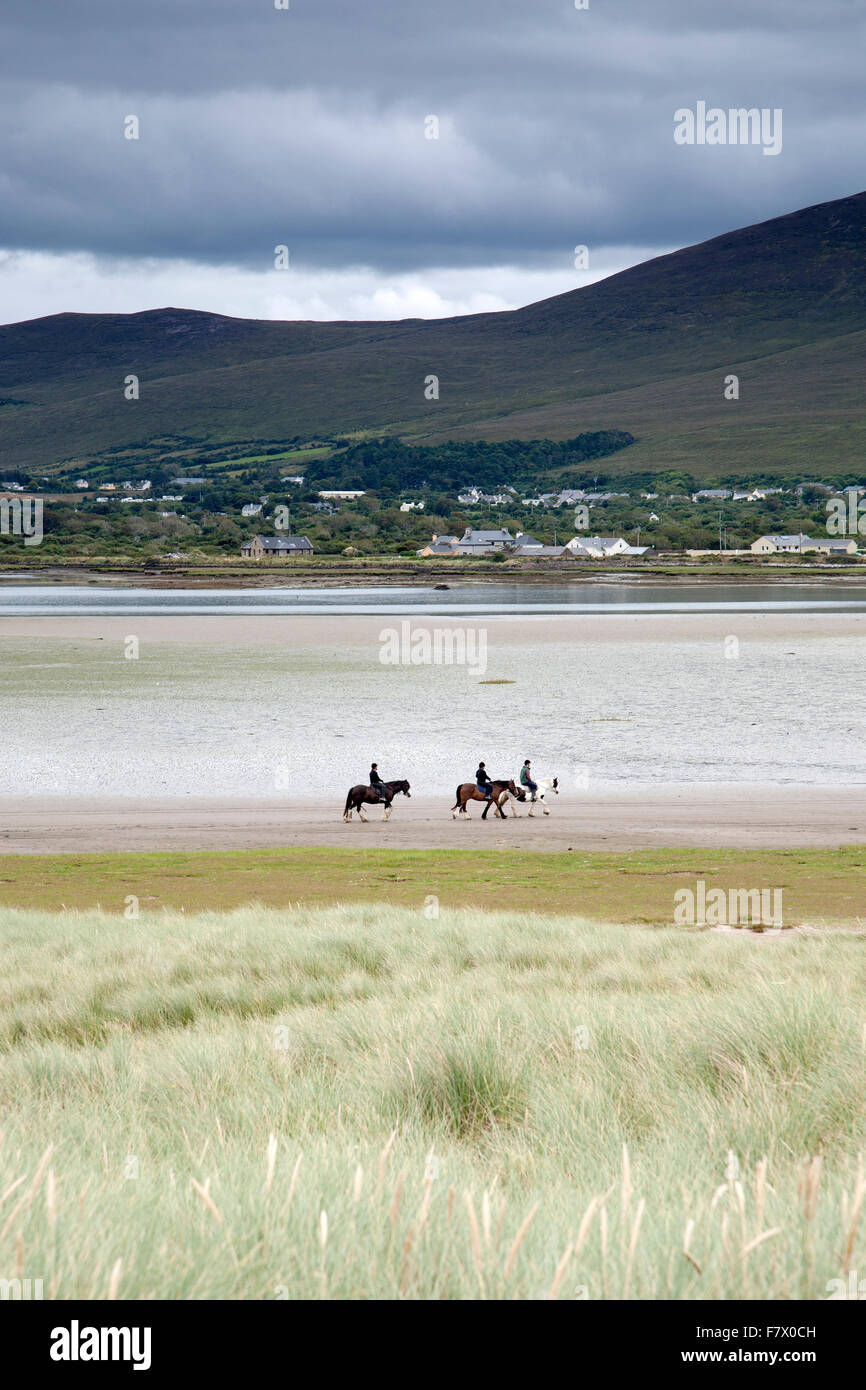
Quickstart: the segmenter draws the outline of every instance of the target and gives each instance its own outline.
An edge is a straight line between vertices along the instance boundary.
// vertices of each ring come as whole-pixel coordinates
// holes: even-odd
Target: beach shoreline
[[[221,644],[245,646],[286,644],[308,647],[348,646],[379,642],[381,632],[402,618],[418,626],[465,628],[469,625],[507,632],[508,641],[533,643],[722,640],[733,631],[741,638],[863,638],[866,633],[866,612],[767,611],[626,612],[509,614],[434,612],[406,607],[405,612],[384,612],[380,614],[340,614],[327,611],[303,614],[108,615],[0,616],[0,653],[4,639],[124,642],[131,632],[143,643]]]
[[[866,787],[684,785],[639,789],[610,787],[553,798],[549,817],[520,804],[518,817],[481,819],[482,804],[473,803],[470,821],[453,821],[448,797],[397,798],[390,822],[383,823],[381,806],[367,807],[368,823],[342,820],[343,794],[333,798],[265,799],[70,797],[25,796],[0,798],[0,855],[269,849],[287,847],[414,849],[519,849],[537,852],[596,850],[623,852],[654,848],[759,849],[790,850],[866,844]]]

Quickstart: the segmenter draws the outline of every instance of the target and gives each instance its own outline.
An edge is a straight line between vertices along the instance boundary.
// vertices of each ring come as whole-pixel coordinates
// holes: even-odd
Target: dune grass
[[[0,1278],[43,1278],[46,1298],[97,1298],[827,1298],[826,1283],[866,1264],[860,1221],[866,1178],[861,1160],[866,1120],[866,938],[852,931],[772,936],[600,925],[563,917],[445,911],[436,921],[405,908],[358,906],[123,918],[95,913],[0,912]]]

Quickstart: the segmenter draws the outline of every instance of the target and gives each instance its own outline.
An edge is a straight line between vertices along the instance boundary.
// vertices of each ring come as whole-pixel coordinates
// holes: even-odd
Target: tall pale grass
[[[829,1280],[866,1267],[863,1225],[866,1131],[866,960],[859,937],[740,936],[628,928],[516,914],[444,913],[438,922],[408,910],[355,908],[125,919],[93,914],[2,913],[0,925],[0,1278],[43,1278],[46,1296],[62,1298],[824,1298]]]

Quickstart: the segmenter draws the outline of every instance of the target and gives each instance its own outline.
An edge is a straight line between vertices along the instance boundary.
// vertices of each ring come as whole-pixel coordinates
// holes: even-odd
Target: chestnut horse
[[[457,819],[458,811],[468,818],[472,818],[468,809],[468,801],[477,801],[486,802],[485,809],[482,815],[482,819],[486,818],[489,809],[492,804],[496,813],[502,819],[507,818],[502,808],[509,794],[516,799],[520,799],[521,794],[512,779],[494,779],[492,783],[492,793],[488,800],[473,781],[457,785],[455,805],[452,809],[452,818]]]

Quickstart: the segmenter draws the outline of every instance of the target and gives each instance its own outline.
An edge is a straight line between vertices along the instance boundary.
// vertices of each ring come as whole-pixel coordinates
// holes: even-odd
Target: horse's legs
[[[366,823],[368,819],[364,812],[363,807],[363,803],[359,802],[357,805],[358,814],[362,822]]]
[[[384,803],[383,812],[383,819],[386,823],[390,818],[392,807],[391,802]]]

